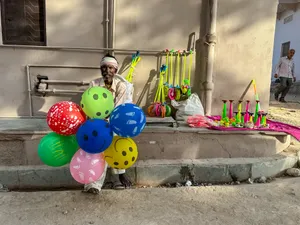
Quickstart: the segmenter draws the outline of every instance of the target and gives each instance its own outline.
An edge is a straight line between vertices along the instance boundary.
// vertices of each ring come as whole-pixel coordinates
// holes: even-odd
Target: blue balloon
[[[80,126],[76,134],[76,137],[79,147],[88,153],[93,154],[101,153],[102,152],[108,148],[112,142],[113,138],[113,133],[111,128],[107,122],[101,119],[90,119],[92,120],[87,120],[85,123]]]
[[[146,123],[146,117],[144,113],[141,108],[134,104],[130,103],[128,103],[120,105],[113,110],[110,116],[110,124],[113,131],[113,132],[119,136],[124,137],[134,137],[138,135],[142,132],[145,127]]]

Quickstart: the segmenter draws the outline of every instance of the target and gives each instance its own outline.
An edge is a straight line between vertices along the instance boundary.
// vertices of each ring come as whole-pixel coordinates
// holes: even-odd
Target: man
[[[102,77],[95,80],[91,81],[90,86],[100,86],[110,90],[114,98],[115,107],[126,102],[126,87],[125,83],[115,77],[118,70],[118,63],[115,57],[111,55],[107,54],[102,59],[100,63],[100,68]],[[131,182],[125,175],[125,170],[120,170],[112,169],[114,176],[112,176],[114,187],[116,189],[121,190],[131,186]],[[95,194],[99,194],[104,182],[106,176],[107,168],[107,163],[103,174],[99,180],[90,184],[85,185],[84,190],[86,192]]]
[[[276,69],[274,77],[279,78],[280,82],[280,83],[275,93],[275,99],[285,103],[285,97],[287,94],[289,90],[292,85],[292,83],[296,81],[295,72],[295,67],[293,59],[294,53],[295,55],[295,51],[294,49],[290,49],[288,53],[288,56],[284,57],[282,57],[277,65],[276,64]],[[280,93],[281,95],[279,99],[279,97]]]

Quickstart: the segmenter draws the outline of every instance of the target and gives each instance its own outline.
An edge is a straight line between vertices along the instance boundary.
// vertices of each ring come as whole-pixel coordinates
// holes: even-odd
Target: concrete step
[[[272,132],[244,131],[238,131],[226,132],[195,128],[191,128],[183,124],[179,124],[179,127],[159,126],[147,126],[142,134],[134,139],[139,147],[139,160],[147,160],[151,159],[160,160],[193,159],[222,158],[237,158],[242,157],[246,158],[265,157],[269,157],[278,154],[290,146],[290,136],[284,133]],[[33,119],[4,120],[0,120],[0,166],[43,165],[38,157],[37,152],[38,145],[42,137],[50,132],[44,119]]]
[[[218,158],[233,158],[244,157],[248,158],[263,157],[268,157],[279,153],[286,149],[290,144],[290,136],[283,133],[270,133],[248,132],[226,132],[180,128],[150,127],[146,127],[145,131],[140,135],[134,139],[138,145],[139,153],[139,159],[143,160],[154,159],[195,159]],[[31,132],[23,131],[15,131],[10,133],[6,132],[0,132],[0,166],[40,165],[43,165],[37,154],[38,145],[42,137],[46,135],[48,131]]]
[[[129,176],[137,185],[147,185],[156,186],[168,183],[184,182],[187,180],[193,180],[198,183],[210,183],[214,184],[225,183],[235,181],[243,181],[249,178],[255,179],[262,176],[269,177],[277,176],[283,173],[288,168],[296,167],[299,160],[298,147],[291,146],[287,151],[271,157],[253,158],[226,158],[204,159],[176,160],[163,160],[159,159],[153,160],[140,160],[131,168],[126,171]],[[0,183],[10,189],[40,189],[69,188],[78,188],[83,186],[74,181],[70,174],[68,166],[56,168],[44,166],[0,166]],[[108,174],[107,181],[111,178]]]

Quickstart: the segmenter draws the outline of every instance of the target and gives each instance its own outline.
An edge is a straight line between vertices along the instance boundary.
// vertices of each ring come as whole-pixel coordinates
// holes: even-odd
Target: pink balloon
[[[73,178],[78,182],[82,184],[86,184],[91,183],[99,179],[103,173],[105,168],[105,162],[104,157],[102,153],[98,154],[90,154],[81,149],[79,149],[75,154],[72,159],[70,163],[70,171]]]

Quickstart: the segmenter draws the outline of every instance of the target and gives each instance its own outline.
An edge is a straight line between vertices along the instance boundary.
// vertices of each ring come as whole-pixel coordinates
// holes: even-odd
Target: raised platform
[[[182,160],[140,160],[132,167],[127,170],[127,174],[136,185],[143,185],[156,186],[166,184],[173,184],[177,182],[184,183],[188,180],[198,183],[206,183],[217,184],[248,180],[249,178],[253,180],[260,177],[275,177],[284,173],[286,169],[294,167],[299,163],[299,157],[295,151],[291,150],[285,152],[271,157],[251,158],[232,158],[228,159],[224,158],[208,159]],[[46,166],[0,166],[0,182],[5,188],[14,189],[39,189],[43,190],[59,188],[82,188],[83,185],[76,182],[71,176],[68,166],[55,168]],[[110,182],[110,172],[105,180]]]
[[[139,149],[139,160],[158,159],[176,160],[179,159],[197,159],[220,158],[237,158],[244,157],[248,158],[263,157],[269,157],[280,153],[290,145],[290,136],[284,133],[248,131],[240,132],[225,132],[202,129],[191,128],[181,123],[176,127],[171,126],[169,121],[167,125],[151,125],[151,123],[147,126],[142,134],[135,138],[137,144]],[[39,165],[43,165],[37,155],[37,149],[40,139],[50,131],[44,119],[0,119],[0,166]]]
[[[241,181],[262,176],[275,176],[282,173],[288,168],[296,166],[299,159],[297,147],[290,151],[290,136],[284,133],[251,131],[239,132],[225,132],[202,129],[194,129],[170,119],[164,121],[151,118],[142,134],[135,138],[139,151],[139,159],[135,165],[126,172],[137,185],[150,185],[154,186],[167,183],[184,182],[189,179],[199,183],[223,183],[235,181]],[[50,131],[44,119],[0,119],[0,183],[11,189],[49,189],[65,187],[72,188],[83,186],[74,181],[70,174],[68,166],[56,168],[43,165],[37,154],[37,149],[40,139]],[[107,175],[107,180],[111,179]]]

